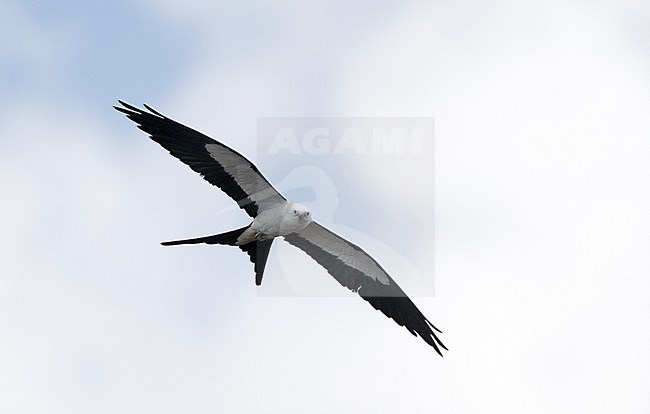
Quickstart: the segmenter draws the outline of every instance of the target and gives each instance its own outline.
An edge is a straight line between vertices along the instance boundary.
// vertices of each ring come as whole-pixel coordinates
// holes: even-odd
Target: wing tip
[[[449,351],[448,349],[440,340],[436,335],[432,333],[430,336],[425,337],[421,338],[430,345],[436,352],[436,353],[442,357],[444,357],[444,356],[440,348],[444,349],[445,351]]]
[[[435,332],[442,333],[442,331],[435,326],[427,319],[425,319],[427,323],[432,330],[427,334],[428,338],[422,338],[433,347],[440,356],[444,356],[438,347],[439,346],[447,351],[449,351],[448,349],[442,342],[438,337]]]
[[[118,98],[118,102],[121,106],[114,105],[113,108],[120,112],[124,113],[128,116],[133,115],[154,115],[159,117],[165,119],[166,117],[146,103],[143,105],[148,112],[148,113],[144,110],[126,102]]]
[[[135,112],[141,112],[141,110],[133,105],[130,104],[122,100],[118,99],[118,102],[121,106],[114,105],[113,108],[119,111],[124,112],[128,110]]]

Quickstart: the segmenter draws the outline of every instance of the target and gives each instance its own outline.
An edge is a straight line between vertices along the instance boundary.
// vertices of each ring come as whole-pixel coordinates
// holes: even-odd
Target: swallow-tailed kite
[[[254,266],[256,284],[260,285],[272,242],[276,237],[283,236],[286,241],[304,251],[329,272],[340,284],[357,293],[374,307],[416,336],[418,335],[441,355],[440,347],[447,349],[436,335],[435,331],[441,332],[426,318],[380,265],[359,247],[328,230],[313,220],[309,209],[305,206],[286,199],[265,179],[256,166],[239,153],[199,132],[168,118],[145,104],[145,111],[119,100],[122,107],[114,106],[116,110],[123,113],[151,138],[213,185],[217,186],[234,200],[254,221],[242,228],[216,235],[183,240],[163,242],[164,246],[203,243],[236,246],[248,254]]]

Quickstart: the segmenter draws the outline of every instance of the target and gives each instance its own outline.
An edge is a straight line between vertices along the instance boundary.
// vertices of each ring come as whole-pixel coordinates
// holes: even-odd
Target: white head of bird
[[[305,228],[312,220],[311,212],[308,207],[299,203],[294,202],[290,202],[289,208],[290,212],[289,216],[291,217],[295,224],[297,224],[300,229]]]

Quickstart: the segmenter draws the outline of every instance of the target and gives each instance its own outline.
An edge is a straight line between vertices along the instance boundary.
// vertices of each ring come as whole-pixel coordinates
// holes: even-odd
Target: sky
[[[201,0],[137,0],[109,2],[0,1],[5,23],[0,29],[0,190],[0,411],[15,413],[401,412],[482,413],[648,412],[650,289],[650,220],[650,162],[649,5],[641,1],[463,2],[216,2]],[[280,240],[274,244],[262,287],[256,288],[249,259],[237,249],[213,246],[161,247],[159,241],[212,234],[246,225],[248,217],[227,197],[169,155],[111,107],[120,99],[138,105],[147,103],[175,119],[211,135],[249,157],[288,196],[311,206],[315,218],[371,252],[437,327],[448,350],[441,359],[430,347],[341,287],[308,257]],[[308,118],[434,119],[435,130],[422,157],[297,152],[279,158],[264,152],[269,139],[261,121]]]

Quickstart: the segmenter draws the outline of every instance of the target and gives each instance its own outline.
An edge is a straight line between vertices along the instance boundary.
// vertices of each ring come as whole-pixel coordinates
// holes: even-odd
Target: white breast
[[[311,220],[309,218],[301,220],[299,216],[294,213],[293,203],[287,202],[279,204],[270,209],[262,211],[254,220],[251,226],[252,232],[259,232],[264,234],[268,237],[274,237],[283,236],[295,232],[304,228],[308,225]]]

